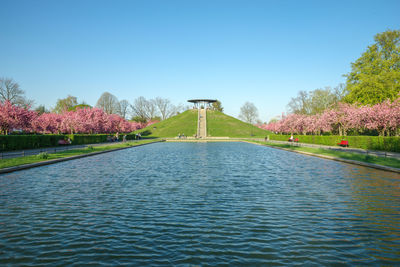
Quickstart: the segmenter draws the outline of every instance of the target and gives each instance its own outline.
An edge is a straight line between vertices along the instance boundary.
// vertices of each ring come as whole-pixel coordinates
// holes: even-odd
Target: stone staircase
[[[207,136],[207,131],[206,126],[207,128],[206,115],[206,109],[199,109],[198,114],[198,122],[197,137],[200,138],[206,138]]]

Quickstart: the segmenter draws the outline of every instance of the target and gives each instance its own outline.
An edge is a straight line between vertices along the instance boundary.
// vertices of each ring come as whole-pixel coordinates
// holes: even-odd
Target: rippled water
[[[94,264],[117,265],[215,265],[219,264],[240,265],[328,265],[337,264],[360,265],[400,265],[400,177],[395,174],[244,143],[163,143],[149,145],[47,166],[0,176],[0,263],[12,265],[73,265]]]

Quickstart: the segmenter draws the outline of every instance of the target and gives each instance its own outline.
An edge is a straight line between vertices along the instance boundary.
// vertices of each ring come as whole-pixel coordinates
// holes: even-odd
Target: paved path
[[[198,131],[198,137],[201,138],[205,138],[207,137],[206,120],[206,109],[199,109],[199,114]]]

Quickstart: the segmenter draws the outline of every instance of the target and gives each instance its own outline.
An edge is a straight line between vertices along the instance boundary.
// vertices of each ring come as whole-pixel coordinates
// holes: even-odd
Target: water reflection
[[[168,143],[145,146],[62,163],[0,176],[0,263],[13,265],[96,264],[119,265],[215,265],[219,264],[240,265],[343,265],[399,265],[400,215],[400,178],[395,174],[244,143]]]

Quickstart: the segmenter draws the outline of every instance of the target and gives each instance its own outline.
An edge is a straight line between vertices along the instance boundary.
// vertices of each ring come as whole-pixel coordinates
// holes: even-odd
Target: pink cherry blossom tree
[[[20,107],[13,105],[8,101],[3,102],[5,103],[0,103],[0,128],[1,134],[7,134],[14,130],[18,130],[31,131],[31,123],[37,116],[37,112],[31,111],[27,108]]]
[[[296,134],[320,134],[324,132],[333,132],[345,136],[351,131],[355,131],[361,133],[367,130],[371,130],[378,131],[380,136],[400,135],[400,97],[392,102],[388,100],[372,106],[358,106],[345,103],[338,103],[337,107],[333,109],[326,109],[323,113],[315,115],[308,115],[290,114],[286,116],[282,116],[281,120],[267,124],[257,125],[259,127],[277,133]]]

